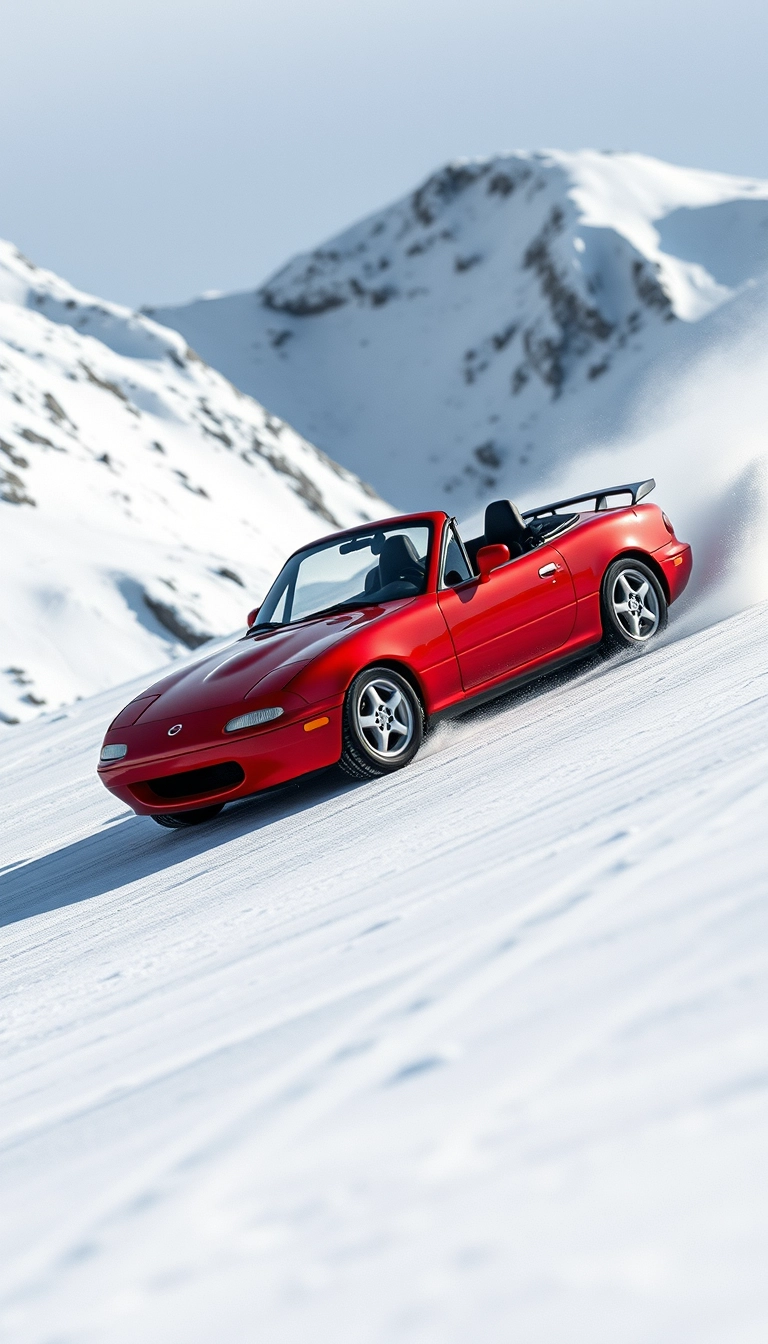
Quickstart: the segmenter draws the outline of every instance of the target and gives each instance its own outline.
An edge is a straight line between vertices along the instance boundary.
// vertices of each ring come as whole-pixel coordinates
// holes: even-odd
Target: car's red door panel
[[[486,584],[478,580],[439,593],[439,602],[454,643],[464,688],[473,688],[555,651],[567,641],[575,624],[576,602],[572,578],[563,558],[553,546],[542,546],[494,571]]]

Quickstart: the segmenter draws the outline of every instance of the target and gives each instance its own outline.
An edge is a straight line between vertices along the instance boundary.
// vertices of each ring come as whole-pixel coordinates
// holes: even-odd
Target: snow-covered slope
[[[763,1344],[768,1316],[766,1179],[768,1004],[768,671],[768,607],[760,607],[630,662],[589,669],[440,732],[406,773],[359,787],[327,779],[229,808],[212,827],[174,835],[123,811],[93,774],[102,729],[130,688],[72,707],[61,720],[24,725],[0,742],[4,1018],[0,1070],[0,1333],[15,1344],[209,1344],[214,1340],[279,1344],[554,1344]]]
[[[581,152],[526,153],[447,166],[407,197],[288,265],[258,290],[154,311],[240,387],[262,398],[311,438],[404,507],[440,504],[465,514],[491,493],[523,495],[581,452],[626,430],[650,381],[652,402],[675,368],[729,334],[756,278],[768,273],[768,183],[673,167],[641,155]]]
[[[2,541],[0,600],[0,720],[14,721],[157,667],[173,654],[240,626],[286,554],[307,538],[388,511],[376,494],[207,367],[179,335],[127,310],[90,298],[28,262],[10,244],[0,244],[0,534]]]

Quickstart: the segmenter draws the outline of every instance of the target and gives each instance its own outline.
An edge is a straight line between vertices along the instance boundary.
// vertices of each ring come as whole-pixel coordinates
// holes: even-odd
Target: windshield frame
[[[275,578],[264,598],[255,622],[248,634],[256,634],[268,630],[285,629],[338,612],[385,606],[393,602],[411,601],[434,588],[434,568],[436,525],[435,514],[423,514],[371,520],[367,523],[319,538],[294,552],[288,558]],[[344,600],[286,621],[265,616],[270,606],[270,598],[290,567],[295,567],[293,583],[289,585],[290,593],[284,600],[292,604],[298,568],[304,558],[370,535],[376,531],[396,533],[416,528],[426,528],[428,536],[426,555],[424,583],[420,593],[378,599]],[[284,586],[276,597],[275,610],[283,603]]]

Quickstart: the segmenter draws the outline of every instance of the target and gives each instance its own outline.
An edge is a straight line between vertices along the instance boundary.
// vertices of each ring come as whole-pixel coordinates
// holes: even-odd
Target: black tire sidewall
[[[342,754],[342,765],[357,767],[354,772],[370,776],[390,774],[406,766],[415,757],[423,741],[424,729],[424,713],[419,697],[408,680],[401,674],[386,665],[375,665],[360,672],[351,683],[345,699],[344,712],[344,748]],[[414,726],[412,739],[406,751],[391,761],[383,760],[371,752],[357,725],[354,708],[367,682],[383,676],[394,682],[409,702],[413,716]]]
[[[608,568],[604,576],[601,588],[601,603],[604,640],[608,647],[636,650],[642,650],[653,643],[666,627],[668,614],[668,602],[661,583],[649,565],[631,555],[614,561]],[[646,578],[653,588],[659,605],[659,622],[657,628],[649,638],[642,640],[635,639],[622,627],[613,610],[611,595],[618,576],[622,571],[630,569],[640,573]]]

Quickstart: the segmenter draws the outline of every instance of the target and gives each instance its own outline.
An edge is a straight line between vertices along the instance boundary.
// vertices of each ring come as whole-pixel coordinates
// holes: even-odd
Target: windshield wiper
[[[280,622],[265,622],[261,624],[255,624],[246,632],[246,637],[254,636],[266,631],[272,631],[278,629],[283,628],[284,623]]]
[[[362,599],[337,603],[325,608],[309,613],[297,620],[302,621],[308,620],[329,615],[346,610],[353,610],[365,607],[380,606],[379,600]]]
[[[254,636],[262,632],[280,629],[288,629],[293,625],[346,610],[353,610],[381,605],[378,600],[361,599],[337,603],[325,608],[308,613],[301,617],[287,622],[266,622],[254,625],[247,633],[247,637]]]

